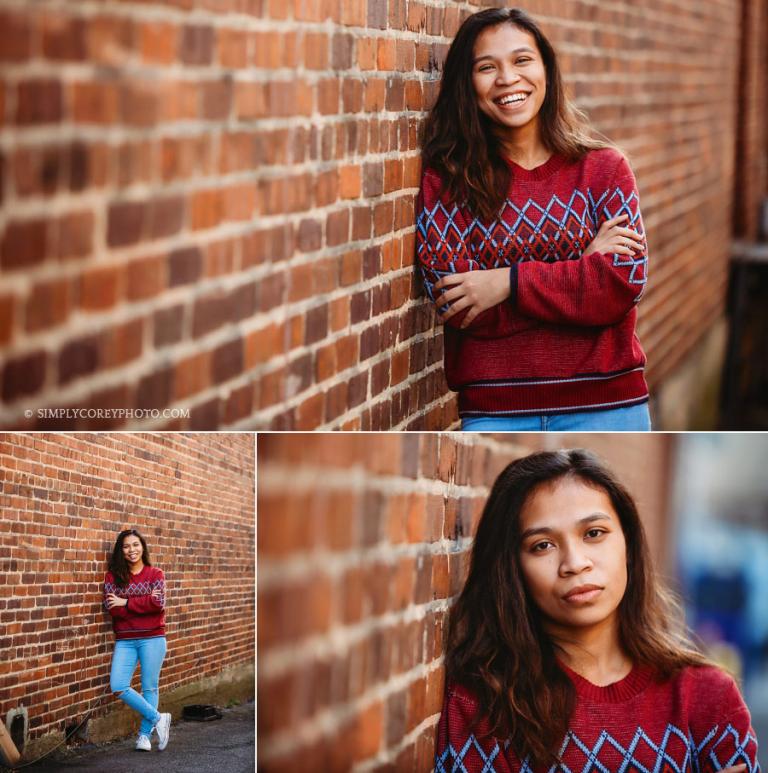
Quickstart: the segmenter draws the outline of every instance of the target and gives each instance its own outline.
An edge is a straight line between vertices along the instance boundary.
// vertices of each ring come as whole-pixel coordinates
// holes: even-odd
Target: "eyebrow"
[[[536,53],[534,50],[528,47],[521,47],[509,52],[514,55],[523,52]],[[494,59],[493,55],[488,54],[475,58],[472,63],[473,65],[480,61],[484,59]]]
[[[539,527],[527,529],[523,532],[519,540],[522,542],[532,536],[542,534],[552,534],[555,530],[549,527]],[[579,525],[585,525],[594,522],[604,520],[610,521],[611,519],[608,515],[601,513],[595,513],[581,519],[576,523]]]

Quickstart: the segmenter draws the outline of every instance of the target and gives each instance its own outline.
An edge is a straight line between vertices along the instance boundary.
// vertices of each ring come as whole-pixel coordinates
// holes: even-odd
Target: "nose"
[[[564,544],[559,569],[559,573],[563,576],[575,575],[587,570],[591,569],[593,565],[592,561],[586,552],[582,541],[574,542],[569,541]]]
[[[498,68],[496,81],[497,85],[505,85],[516,82],[519,78],[519,75],[514,67],[502,63]]]

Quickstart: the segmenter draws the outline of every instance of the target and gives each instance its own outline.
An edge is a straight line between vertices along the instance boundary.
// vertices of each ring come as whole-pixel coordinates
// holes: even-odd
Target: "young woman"
[[[733,680],[692,648],[672,613],[674,606],[653,575],[646,542],[635,504],[626,489],[587,451],[540,452],[509,464],[495,482],[478,527],[468,578],[451,614],[446,654],[447,690],[438,732],[435,772],[598,771],[608,773],[623,771],[757,771],[757,743],[748,711]]]
[[[165,624],[164,616],[165,600],[164,573],[151,565],[146,541],[136,529],[121,531],[117,538],[104,582],[104,603],[112,618],[116,641],[112,660],[110,684],[113,692],[142,717],[136,747],[139,751],[151,751],[151,735],[153,730],[157,732],[159,750],[165,749],[169,740],[171,714],[158,712],[159,693],[158,688],[160,671],[166,653]],[[129,686],[138,662],[141,666],[141,695]]]
[[[488,9],[466,18],[447,53],[439,96],[425,124],[423,143],[423,174],[417,210],[417,254],[427,293],[438,308],[444,327],[444,366],[449,387],[457,392],[463,430],[650,430],[644,374],[645,357],[636,334],[636,307],[646,281],[647,253],[636,182],[628,162],[615,147],[590,137],[583,117],[566,98],[555,52],[534,21],[518,9]]]

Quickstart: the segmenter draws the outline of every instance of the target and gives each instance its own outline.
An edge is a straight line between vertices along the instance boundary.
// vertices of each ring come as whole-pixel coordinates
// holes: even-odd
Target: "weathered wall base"
[[[255,698],[255,668],[253,663],[243,663],[214,676],[184,685],[167,692],[163,692],[161,680],[160,706],[161,710],[171,712],[175,720],[180,717],[184,705],[203,703],[223,706],[232,701],[241,701]],[[115,699],[114,709],[106,715],[87,722],[88,741],[94,743],[102,743],[129,736],[137,732],[139,721],[134,712]],[[40,757],[62,741],[64,735],[63,730],[33,740],[24,750],[22,760],[27,761]],[[81,717],[73,717],[73,721],[80,721]]]
[[[676,370],[652,394],[651,410],[654,430],[680,431],[717,430],[719,418],[719,400],[722,370],[727,342],[727,320],[722,316],[711,327],[705,336]]]

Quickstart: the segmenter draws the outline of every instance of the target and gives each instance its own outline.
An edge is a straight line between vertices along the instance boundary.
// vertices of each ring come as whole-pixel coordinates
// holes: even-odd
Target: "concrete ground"
[[[255,719],[254,704],[252,701],[230,709],[222,709],[223,719],[209,722],[199,722],[176,720],[172,724],[169,745],[160,753],[156,748],[156,735],[153,739],[153,752],[138,752],[134,750],[135,738],[99,746],[87,745],[62,753],[58,752],[34,765],[24,768],[24,773],[120,773],[222,773],[255,773]]]

